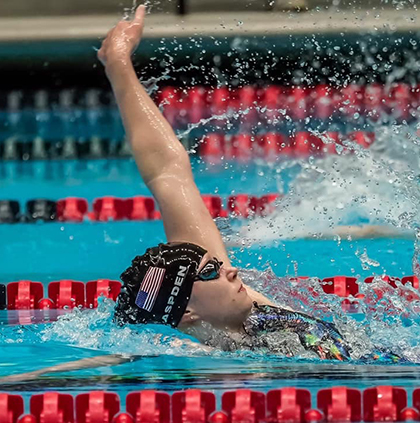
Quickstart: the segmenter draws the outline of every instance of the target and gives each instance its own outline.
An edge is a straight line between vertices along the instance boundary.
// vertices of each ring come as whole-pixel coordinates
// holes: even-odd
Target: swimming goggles
[[[208,261],[204,266],[197,274],[195,278],[195,280],[206,281],[219,278],[220,276],[220,270],[223,263],[215,258],[213,258]]]

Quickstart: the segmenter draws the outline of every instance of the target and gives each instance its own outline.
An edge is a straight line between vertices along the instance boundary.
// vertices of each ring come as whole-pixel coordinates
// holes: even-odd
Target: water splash
[[[270,268],[262,273],[255,270],[243,271],[241,275],[245,282],[255,289],[272,298],[276,302],[281,305],[322,319],[332,321],[338,328],[352,348],[352,358],[357,360],[370,355],[379,349],[391,352],[400,356],[413,363],[420,363],[420,321],[419,317],[420,299],[417,292],[409,285],[404,286],[396,280],[396,289],[379,278],[375,278],[371,284],[361,283],[359,289],[361,296],[357,298],[349,297],[356,314],[350,314],[343,309],[343,298],[324,293],[319,279],[311,278],[297,281],[292,278],[278,278]]]
[[[365,247],[363,253],[358,250],[356,250],[355,254],[359,259],[362,265],[363,270],[369,270],[371,266],[374,267],[378,267],[380,266],[380,262],[369,257],[367,253],[367,249]]]
[[[417,228],[420,214],[420,192],[417,176],[420,172],[419,146],[403,134],[393,132],[389,127],[381,127],[377,132],[377,140],[369,150],[363,150],[351,143],[344,146],[354,153],[295,162],[287,166],[297,165],[300,170],[296,178],[292,183],[287,196],[279,202],[275,213],[268,219],[254,220],[241,232],[241,236],[247,236],[250,242],[267,241],[282,238],[295,238],[313,236],[320,234],[331,234],[336,226],[356,224],[387,225],[412,233]]]
[[[47,326],[40,333],[40,341],[45,342],[56,342],[99,351],[105,354],[128,354],[145,356],[166,355],[185,355],[192,356],[206,352],[199,347],[195,348],[188,348],[178,342],[179,332],[169,328],[155,325],[145,325],[118,327],[112,322],[115,303],[110,300],[102,298],[97,309],[91,310],[77,310],[59,318],[57,322]]]
[[[332,295],[325,294],[318,279],[296,280],[288,278],[279,278],[269,268],[262,273],[254,269],[242,271],[241,276],[246,283],[269,297],[282,306],[326,320],[334,322],[352,348],[352,359],[357,360],[373,354],[378,348],[397,354],[413,363],[420,363],[420,298],[414,289],[408,285],[403,286],[397,280],[395,289],[377,277],[371,284],[360,284],[361,298],[348,297],[358,313],[350,314],[343,309],[343,298]],[[188,347],[176,344],[176,339],[187,337],[176,330],[158,325],[143,325],[119,328],[112,323],[113,302],[106,300],[100,303],[98,309],[86,311],[75,310],[51,325],[47,325],[38,332],[20,327],[8,336],[3,333],[9,340],[0,343],[15,342],[28,342],[29,338],[33,344],[43,343],[67,345],[98,351],[98,354],[108,353],[129,354],[145,356],[167,355],[180,356],[213,356],[247,357],[251,359],[261,359],[261,352],[251,352],[245,348],[223,354],[217,349],[210,353],[204,349]],[[279,352],[286,343],[288,354],[291,350],[300,359],[314,359],[313,354],[304,350],[297,337],[292,334],[273,334],[270,342],[279,344]]]

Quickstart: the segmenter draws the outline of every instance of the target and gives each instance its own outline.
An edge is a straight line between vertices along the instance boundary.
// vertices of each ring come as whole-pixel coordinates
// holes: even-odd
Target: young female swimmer
[[[141,176],[158,203],[162,216],[168,243],[149,248],[144,255],[134,258],[131,266],[120,276],[124,284],[115,309],[115,321],[119,324],[142,324],[150,322],[170,325],[184,332],[191,333],[206,346],[230,349],[244,347],[254,349],[262,347],[276,353],[293,355],[293,349],[284,344],[285,334],[294,334],[304,349],[323,359],[349,360],[351,351],[334,325],[309,316],[279,307],[263,295],[244,285],[239,276],[237,268],[232,267],[220,234],[206,207],[194,182],[188,155],[171,128],[138,80],[130,57],[141,40],[144,24],[145,8],[140,5],[132,21],[122,20],[107,35],[98,54],[113,89]],[[30,373],[2,378],[1,383],[32,379],[46,373],[69,371],[82,368],[112,365],[133,359],[116,355],[108,355],[63,364]],[[208,327],[223,331],[228,341],[225,346],[212,339]],[[274,337],[265,338],[266,334],[280,336]]]
[[[118,323],[164,323],[188,332],[193,331],[195,336],[205,344],[210,342],[208,331],[200,330],[204,324],[233,334],[236,341],[242,336],[246,345],[252,347],[258,345],[258,337],[262,332],[285,331],[295,332],[305,349],[311,350],[322,358],[345,360],[350,358],[349,350],[341,336],[334,326],[313,318],[278,307],[261,294],[244,285],[238,275],[238,269],[232,267],[220,234],[203,201],[193,178],[188,155],[171,128],[138,80],[130,57],[141,40],[144,24],[145,8],[140,5],[132,22],[122,21],[109,32],[98,53],[98,58],[103,64],[118,103],[125,127],[141,176],[159,205],[168,243],[148,249],[145,254],[134,259],[131,266],[121,276],[124,286],[117,302],[115,317]]]

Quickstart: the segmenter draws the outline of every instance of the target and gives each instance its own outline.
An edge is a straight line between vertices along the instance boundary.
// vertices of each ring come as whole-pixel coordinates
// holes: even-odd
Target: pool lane
[[[24,279],[45,282],[63,279],[72,279],[86,281],[102,278],[118,279],[121,272],[128,266],[135,255],[143,254],[147,247],[166,241],[161,220],[150,222],[124,222],[68,224],[52,223],[0,225],[0,283]],[[262,270],[270,266],[278,276],[317,276],[322,278],[336,275],[359,276],[364,278],[373,274],[386,274],[394,276],[412,275],[412,260],[414,252],[413,241],[400,239],[377,239],[373,240],[335,241],[306,240],[286,241],[276,241],[265,244],[257,243],[229,249],[234,264],[243,268],[254,268]]]

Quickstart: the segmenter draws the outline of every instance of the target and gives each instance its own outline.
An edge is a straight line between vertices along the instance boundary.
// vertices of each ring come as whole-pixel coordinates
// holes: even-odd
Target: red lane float
[[[39,282],[23,281],[17,282],[12,282],[7,285],[7,302],[9,310],[22,310],[39,309],[39,303],[43,296],[43,284]]]
[[[263,422],[265,418],[265,394],[245,389],[241,389],[236,391],[222,393],[222,410],[227,413],[230,423],[256,423]]]
[[[112,423],[134,423],[134,421],[132,417],[128,414],[124,413],[120,413],[122,414],[118,414],[113,420]]]
[[[48,393],[32,395],[30,399],[30,412],[35,418],[37,422],[48,423],[70,423],[74,422],[74,400],[72,395],[53,392],[48,392]]]
[[[326,132],[324,133],[319,135],[321,140],[323,144],[322,148],[322,152],[325,154],[337,154],[337,145],[342,145],[342,141],[339,133],[337,132]]]
[[[106,279],[99,279],[101,280],[87,282],[86,287],[86,308],[96,308],[98,305],[98,298],[101,296],[116,301],[121,289],[122,284],[118,281],[114,281]]]
[[[330,294],[334,294],[341,297],[356,296],[359,291],[358,289],[357,278],[353,277],[339,276],[328,278],[324,278],[322,281],[322,288],[325,293]]]
[[[285,108],[286,100],[285,90],[278,86],[269,86],[261,90],[259,103],[260,109],[260,119],[264,120],[271,125],[281,121],[282,117],[280,110]]]
[[[161,214],[156,208],[155,200],[151,197],[137,196],[137,197],[126,199],[121,199],[113,197],[104,197],[95,199],[93,203],[93,212],[86,214],[91,220],[96,221],[106,222],[111,220],[115,221],[128,220],[154,220],[161,219]],[[222,197],[212,195],[203,195],[202,198],[213,218],[220,217],[227,217],[229,212],[236,217],[267,216],[270,212],[274,211],[274,201],[280,196],[277,194],[268,194],[261,197],[250,196],[247,194],[242,194],[229,197],[227,202],[228,210],[224,209]],[[67,220],[65,212],[60,220],[74,222],[84,220],[82,219],[77,220],[73,219]],[[64,204],[66,204],[66,200],[58,200]]]
[[[19,395],[10,394],[6,393],[0,393],[0,423],[15,423],[19,417],[24,413],[24,403],[23,398]]]
[[[74,206],[76,199],[72,198],[57,200],[60,205],[60,216],[59,220],[63,222],[82,222],[85,216],[91,220],[97,222],[122,221],[122,220],[141,221],[159,220],[163,217],[157,207],[156,203],[153,197],[138,196],[126,199],[108,196],[106,197],[96,198],[93,202],[93,211],[87,213],[87,200],[77,199],[78,204],[84,203],[83,209],[76,215]],[[227,201],[227,209],[224,208],[224,201],[222,197],[215,195],[202,195],[203,200],[213,218],[218,217],[228,217],[228,211],[232,212],[232,216],[241,217],[267,216],[270,211],[274,211],[273,201],[280,196],[277,194],[266,194],[261,197],[251,196],[247,194],[240,194],[236,200],[236,196],[231,196]],[[243,213],[236,213],[236,209],[241,207],[235,202],[244,202],[251,209]],[[0,290],[0,303],[2,294]]]
[[[127,215],[126,210],[126,204],[124,199],[109,196],[100,198],[94,200],[93,205],[93,212],[89,214],[90,219],[94,221],[98,221],[105,222],[112,220],[117,221],[125,219]]]
[[[57,201],[57,217],[59,221],[76,222],[82,222],[87,213],[88,209],[88,203],[86,199],[72,197],[68,197],[68,198]]]
[[[350,84],[340,90],[338,105],[339,103],[339,111],[342,115],[351,120],[355,118],[358,114],[362,113],[363,107],[363,103],[364,91],[363,87],[355,84]]]
[[[387,113],[391,114],[395,118],[399,120],[407,120],[412,117],[412,112],[417,111],[418,104],[417,103],[418,101],[416,97],[415,92],[416,88],[411,88],[408,84],[401,83],[397,84],[394,84],[389,90],[386,101]]]
[[[407,394],[406,389],[389,386],[377,386],[379,387],[369,388],[363,391],[363,418],[365,422],[379,422],[390,421],[395,422],[402,421],[402,410],[407,407]]]
[[[251,197],[246,194],[237,194],[228,198],[228,211],[232,217],[236,217],[247,218],[254,214],[255,214],[257,201],[255,197]]]
[[[325,417],[325,422],[340,422],[344,423],[349,422],[360,422],[362,415],[362,399],[361,392],[357,389],[353,389],[345,387],[332,387],[334,388],[320,390],[317,394],[317,408],[322,411]]]
[[[242,124],[247,124],[251,126],[255,125],[258,120],[258,114],[257,107],[258,97],[256,88],[252,86],[244,86],[246,87],[239,88],[236,92],[236,101],[230,103],[233,110],[237,110],[243,113],[240,118]]]
[[[322,288],[324,292],[328,294],[332,294],[336,295],[340,297],[358,297],[359,291],[359,286],[357,283],[357,278],[353,277],[340,276],[336,276],[331,278],[326,278],[322,280]],[[344,312],[357,312],[358,302],[356,301],[352,301],[347,298],[342,301],[341,305]]]
[[[282,422],[299,423],[305,421],[305,415],[311,407],[311,396],[310,391],[303,389],[299,389],[292,387],[288,387],[286,388],[278,389],[269,391],[266,396],[267,402],[267,418],[273,422]]]
[[[192,423],[264,423],[357,422],[382,422],[419,421],[420,388],[414,389],[412,396],[412,406],[408,407],[408,394],[404,388],[392,386],[375,386],[362,390],[340,386],[334,386],[330,388],[318,390],[316,394],[317,408],[311,408],[311,392],[305,389],[290,387],[281,387],[265,393],[242,389],[222,393],[221,411],[217,411],[216,397],[213,393],[194,389],[175,392],[171,395],[157,391],[139,391],[127,393],[125,410],[120,410],[120,397],[113,392],[94,391],[73,396],[68,394],[50,392],[32,395],[29,402],[30,414],[22,415],[25,411],[23,396],[5,393],[0,394],[0,423]]]
[[[59,309],[81,307],[85,307],[85,286],[83,282],[79,282],[70,280],[60,280],[62,281],[53,282],[49,283],[48,288],[48,297],[52,300],[55,305],[55,308]]]
[[[270,194],[263,196],[260,198],[252,196],[245,194],[236,194],[228,198],[227,206],[229,214],[233,217],[247,218],[255,216],[267,216],[272,213],[275,209],[275,201],[281,197],[277,194]]]
[[[209,105],[210,115],[214,117],[221,116],[221,117],[226,116],[229,108],[231,95],[230,90],[226,87],[220,87],[210,91],[208,93],[207,101]],[[219,119],[221,120],[217,120],[211,121],[217,124],[223,124],[224,120],[223,118]]]
[[[207,95],[206,90],[202,87],[195,87],[188,90],[187,97],[185,101],[189,110],[189,121],[192,123],[197,123],[208,116],[208,111],[206,95]]]
[[[35,417],[31,415],[24,415],[18,419],[17,423],[38,423]]]
[[[165,87],[161,92],[157,100],[159,106],[163,107],[163,114],[173,128],[178,126],[178,119],[180,106],[179,104],[180,98],[180,94],[177,88],[171,87]]]
[[[311,103],[312,101],[311,114],[312,116],[319,119],[326,120],[334,114],[337,98],[336,90],[332,87],[324,84],[320,84],[313,89],[311,93]]]
[[[257,198],[257,204],[256,209],[257,215],[261,215],[259,216],[265,217],[271,214],[275,211],[276,207],[276,201],[280,199],[282,197],[278,194],[268,194],[259,198],[259,202]]]
[[[251,161],[253,153],[254,138],[250,135],[246,134],[241,134],[237,135],[234,135],[231,139],[230,149],[225,151],[225,157],[227,160],[231,159],[235,159],[239,162],[245,163]]]
[[[287,113],[292,119],[301,120],[305,119],[309,114],[309,99],[308,95],[309,91],[306,87],[294,87],[289,91],[287,99],[286,106]]]
[[[406,276],[401,279],[401,283],[404,285],[410,284],[413,287],[411,288],[419,289],[419,281],[418,277],[413,275],[414,276]]]
[[[385,282],[393,288],[397,288],[396,282],[400,280],[397,278],[386,275],[383,275],[379,277],[379,280]],[[364,282],[367,283],[372,283],[376,280],[378,280],[378,277],[374,277],[373,276],[365,278]]]
[[[149,390],[145,391],[129,393],[126,398],[126,411],[134,418],[136,422],[170,423],[170,395],[166,393]]]
[[[228,217],[228,213],[225,209],[224,211],[222,200],[220,197],[211,195],[203,195],[202,198],[206,206],[209,211],[212,218],[223,217]]]
[[[364,90],[364,111],[367,116],[373,120],[378,120],[384,112],[384,94],[382,85],[374,83],[366,86]]]
[[[217,411],[210,416],[208,420],[209,423],[229,423],[229,418],[226,413],[221,411]]]
[[[220,122],[212,121],[216,124],[225,122],[226,117],[233,113],[242,112],[240,117],[241,123],[254,125],[259,121],[264,120],[270,123],[277,123],[283,119],[282,111],[286,113],[291,119],[302,120],[308,117],[326,120],[335,115],[352,120],[358,120],[360,116],[366,115],[370,120],[378,120],[381,116],[388,114],[400,121],[409,119],[417,109],[418,103],[417,87],[402,83],[398,83],[387,86],[376,83],[365,85],[350,84],[344,87],[334,87],[324,84],[320,84],[314,87],[298,86],[289,87],[275,86],[269,86],[259,89],[254,86],[245,86],[235,89],[226,86],[210,89],[198,86],[189,89],[182,93],[177,87],[166,87],[157,95],[157,103],[162,106],[164,115],[173,126],[177,127],[188,122],[195,123],[209,116],[222,116]]]
[[[375,134],[372,132],[358,131],[354,131],[344,135],[334,132],[325,132],[317,134],[305,131],[298,131],[289,137],[280,133],[271,132],[254,137],[248,134],[240,134],[232,136],[218,133],[212,133],[208,134],[204,137],[199,150],[200,155],[205,160],[213,164],[221,163],[224,160],[236,160],[240,162],[246,163],[254,159],[264,159],[268,161],[273,161],[279,158],[284,157],[306,158],[310,156],[320,156],[334,154],[338,154],[337,145],[341,146],[345,153],[350,154],[355,148],[350,145],[354,143],[362,148],[367,149],[375,142]],[[348,142],[345,147],[342,144]]]
[[[38,282],[25,281],[11,282],[6,286],[7,292],[7,310],[28,310],[51,309],[71,309],[77,307],[97,308],[98,304],[98,298],[102,296],[116,301],[122,286],[121,282],[104,279],[99,280],[91,281],[86,283],[69,280],[63,280],[49,283],[48,288],[48,294],[49,298],[43,298],[44,294],[44,289],[42,283]]]
[[[120,412],[120,400],[117,394],[101,391],[94,391],[89,393],[77,395],[75,403],[76,411],[76,419],[77,423],[112,423],[113,418]]]
[[[86,283],[68,280],[52,282],[48,285],[48,298],[43,298],[44,294],[43,284],[39,282],[25,281],[11,282],[7,285],[1,285],[6,292],[7,303],[1,304],[2,309],[15,310],[71,309],[77,307],[97,308],[98,304],[98,298],[102,296],[116,301],[122,286],[121,282],[105,279],[94,280]],[[343,311],[356,312],[361,299],[369,304],[370,299],[359,291],[359,282],[355,277],[339,276],[321,279],[313,278],[319,282],[324,293],[344,298],[342,302]],[[401,279],[384,275],[378,278],[371,277],[365,278],[364,282],[370,284],[377,280],[387,282],[388,290],[396,290],[398,296],[402,297],[409,302],[420,299],[419,282],[417,276],[406,276]],[[238,196],[232,199],[231,213],[246,214],[255,212],[261,204],[253,205],[248,197]],[[386,291],[381,287],[374,287],[375,300],[382,298]],[[314,287],[308,287],[308,291],[313,297],[320,296]],[[306,281],[308,277],[291,277],[292,282]],[[264,207],[275,201],[276,197],[268,198]],[[221,209],[215,208],[215,217]]]
[[[131,220],[156,220],[161,218],[161,213],[156,209],[155,200],[151,197],[137,196],[133,198],[126,199],[125,202],[124,218]]]
[[[172,423],[179,423],[191,422],[198,423],[206,423],[209,417],[216,409],[216,399],[214,394],[210,392],[205,392],[198,390],[192,389],[181,392],[175,392],[172,396]]]
[[[354,142],[363,148],[369,148],[373,143],[375,139],[375,134],[371,132],[356,131],[349,133],[348,138],[349,140]]]
[[[323,142],[320,137],[315,135],[308,132],[297,132],[292,138],[291,144],[294,156],[299,157],[307,157],[311,155],[321,155],[323,151]]]
[[[273,161],[281,155],[291,155],[291,147],[289,146],[288,139],[282,134],[271,132],[257,137],[257,143],[254,149],[255,156],[258,158],[264,158],[269,161]]]
[[[223,135],[218,133],[210,133],[204,137],[203,141],[200,148],[200,153],[206,160],[211,162],[215,164],[221,163],[224,157],[225,145],[224,146],[225,141]]]

